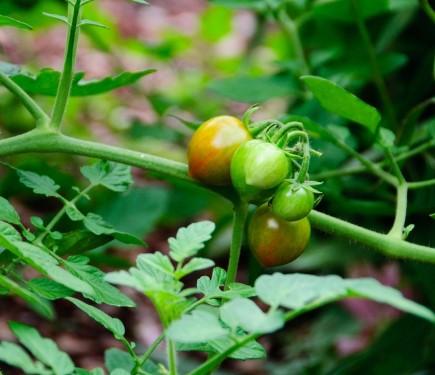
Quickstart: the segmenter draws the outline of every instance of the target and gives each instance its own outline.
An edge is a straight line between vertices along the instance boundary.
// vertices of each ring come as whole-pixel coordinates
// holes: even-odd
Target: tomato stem
[[[76,0],[74,4],[68,3],[68,23],[67,46],[65,52],[64,66],[55,100],[50,126],[54,129],[59,129],[62,123],[68,101],[70,96],[73,78],[74,78],[74,68],[80,27],[79,26],[81,15],[81,0]]]
[[[4,73],[0,70],[0,83],[7,89],[21,100],[23,104],[36,121],[36,128],[47,128],[50,120],[48,116],[38,104],[17,84],[9,77]]]
[[[235,282],[237,273],[239,260],[244,237],[245,227],[248,211],[248,203],[244,201],[240,201],[235,203],[234,208],[233,221],[232,240],[230,250],[229,261],[227,271],[227,276],[225,284],[225,289],[227,289],[231,283]]]

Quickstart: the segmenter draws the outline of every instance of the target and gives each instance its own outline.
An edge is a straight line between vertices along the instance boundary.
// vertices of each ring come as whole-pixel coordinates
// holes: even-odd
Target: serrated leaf
[[[90,81],[83,80],[84,73],[76,73],[73,80],[71,91],[71,96],[75,97],[97,95],[112,91],[116,89],[130,85],[136,82],[145,76],[155,72],[152,68],[136,72],[124,72],[118,75],[106,77],[101,79],[89,80]],[[56,95],[61,73],[51,69],[42,69],[36,76],[23,72],[11,75],[13,81],[30,94],[52,96]]]
[[[60,186],[55,183],[50,177],[42,175],[29,171],[17,170],[17,173],[19,177],[20,182],[30,189],[32,189],[35,194],[40,194],[49,197],[59,197],[59,194],[56,192],[59,190]]]
[[[70,297],[65,298],[72,303],[88,315],[98,323],[102,325],[112,333],[116,339],[120,339],[124,337],[125,333],[125,328],[123,324],[119,319],[110,317],[109,315],[97,308],[77,299]]]
[[[16,283],[16,282],[5,276],[0,274],[0,287],[4,288],[10,292],[10,294],[15,295],[19,297],[28,303],[29,303],[32,308],[43,316],[48,319],[54,319],[54,313],[53,309],[50,304],[46,301],[42,299],[31,291],[27,289],[23,286]]]
[[[197,254],[205,246],[205,242],[209,240],[215,228],[215,224],[209,221],[201,221],[203,222],[194,223],[184,228],[180,228],[177,233],[175,238],[171,237],[168,241],[171,250],[170,253],[171,258],[178,262],[182,261]]]
[[[104,280],[113,284],[127,286],[135,289],[141,292],[143,291],[143,289],[141,283],[127,271],[116,271],[118,272],[114,272],[108,273],[106,274]]]
[[[219,267],[214,268],[212,273],[212,277],[204,276],[200,277],[197,281],[197,289],[206,296],[212,296],[217,295],[220,291],[220,286],[224,285],[226,278],[226,271]]]
[[[12,224],[19,225],[21,222],[20,218],[14,207],[9,203],[9,201],[4,198],[0,196],[0,220],[3,221],[7,222]]]
[[[54,300],[59,299],[73,295],[74,291],[52,280],[44,278],[35,278],[27,282],[28,287],[42,297],[50,300]]]
[[[81,168],[81,173],[89,180],[92,185],[101,185],[115,192],[125,192],[132,185],[133,181],[131,173],[131,167],[123,164],[106,161],[101,161],[89,166],[85,166]]]
[[[244,298],[237,298],[224,304],[220,309],[220,316],[223,322],[228,325],[231,329],[236,330],[237,328],[241,328],[246,332],[260,334],[271,333],[283,327],[285,322],[283,313],[279,311],[272,311],[269,313],[265,313],[251,300]]]
[[[11,366],[16,367],[20,369],[26,374],[42,374],[47,371],[41,363],[35,362],[31,359],[29,355],[19,346],[13,343],[7,342],[0,342],[0,361],[1,361]]]
[[[430,321],[435,322],[435,313],[424,306],[417,303],[404,297],[400,291],[383,285],[376,280],[367,278],[368,279],[355,279],[345,280],[344,282],[351,296],[357,296],[367,298],[378,302],[387,304],[401,310]]]
[[[176,276],[179,279],[193,272],[209,268],[214,266],[215,262],[210,259],[206,258],[194,257],[196,258],[193,258],[184,265],[181,269],[177,271]]]
[[[131,299],[104,280],[105,274],[97,268],[87,264],[81,264],[68,261],[65,264],[66,268],[73,274],[91,286],[93,293],[89,296],[98,303],[105,303],[114,306],[134,307],[135,303]]]
[[[56,343],[49,339],[41,337],[37,330],[27,325],[16,322],[10,322],[9,326],[11,330],[21,343],[24,346],[40,361],[48,366],[58,375],[67,375],[74,371],[74,365],[69,356],[65,352],[60,351]]]
[[[11,241],[19,241],[22,239],[20,233],[11,225],[5,222],[1,221],[0,222],[0,234],[4,236],[6,238]]]
[[[64,254],[72,255],[81,254],[88,251],[93,250],[101,246],[103,246],[113,241],[114,237],[111,235],[96,235],[91,232],[82,229],[66,233],[64,233],[61,239],[55,241],[47,238],[45,242],[48,248],[57,248],[56,253],[60,255],[66,255]]]
[[[0,27],[5,26],[15,27],[16,28],[28,30],[32,30],[32,27],[28,24],[26,23],[11,17],[3,15],[0,15]]]
[[[377,109],[366,103],[351,93],[333,82],[323,78],[315,76],[303,76],[301,78],[320,103],[326,110],[364,126],[373,133],[375,132],[380,121],[381,117]]]
[[[166,335],[171,339],[177,342],[184,343],[201,343],[227,336],[229,332],[225,329],[224,329],[217,316],[205,311],[199,310],[194,310],[192,313],[184,315],[182,318],[172,323],[166,332]]]
[[[258,278],[255,283],[255,289],[258,296],[261,300],[274,307],[282,306],[292,309],[299,309],[310,303],[326,300],[334,300],[338,298],[343,298],[348,294],[341,278],[337,276],[330,276],[320,277],[312,275],[298,274],[285,275],[280,273],[275,273],[271,275],[263,275]]]

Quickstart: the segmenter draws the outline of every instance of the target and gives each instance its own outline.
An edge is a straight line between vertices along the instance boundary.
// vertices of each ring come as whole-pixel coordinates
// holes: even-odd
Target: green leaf
[[[111,372],[117,369],[123,369],[129,373],[134,368],[135,364],[134,359],[128,353],[121,350],[114,348],[112,348],[105,351],[105,365],[107,369]]]
[[[156,71],[152,69],[148,69],[136,72],[124,72],[118,75],[108,77],[98,80],[93,80],[87,81],[83,80],[84,73],[76,73],[74,77],[71,91],[71,95],[76,97],[85,96],[97,95],[112,91],[116,89],[130,85],[136,82],[143,77]],[[50,96],[56,95],[61,73],[51,69],[42,69],[36,76],[26,73],[19,73],[11,76],[12,80],[27,92],[31,94]]]
[[[423,306],[415,302],[404,297],[401,292],[390,287],[385,286],[381,284],[376,280],[367,278],[368,279],[355,279],[345,280],[345,285],[347,288],[350,296],[356,296],[370,299],[378,302],[387,304],[405,312],[415,315],[435,323],[435,313]]]
[[[292,309],[299,309],[310,303],[314,303],[318,301],[330,301],[344,297],[348,294],[341,278],[337,276],[329,276],[321,277],[312,275],[298,274],[285,275],[280,273],[275,273],[271,275],[263,275],[258,278],[255,283],[255,289],[259,298],[266,303],[274,307],[282,306]]]
[[[177,271],[176,276],[179,279],[193,272],[209,268],[214,266],[215,262],[209,259],[205,258],[194,257],[181,268],[181,269]]]
[[[73,274],[90,285],[93,291],[93,292],[89,297],[98,303],[105,303],[114,306],[134,307],[135,303],[131,299],[104,280],[105,274],[97,268],[87,264],[74,263],[69,259],[65,264],[67,269]]]
[[[8,16],[2,15],[0,15],[0,27],[7,26],[13,27],[21,29],[32,30],[32,27],[28,24],[14,18]]]
[[[387,148],[391,148],[394,146],[395,142],[395,137],[396,139],[394,132],[386,128],[382,127],[379,130],[377,142],[382,146]]]
[[[85,26],[92,26],[101,28],[105,29],[109,29],[109,27],[101,23],[92,20],[86,19],[84,19],[80,21],[79,25],[80,27]]]
[[[333,82],[323,78],[314,76],[303,76],[301,78],[311,91],[325,109],[340,116],[364,126],[374,134],[381,119],[379,112],[373,107],[363,101],[343,88],[337,85]]]
[[[47,17],[60,21],[68,25],[69,25],[68,17],[58,14],[49,13],[47,12],[43,12],[42,14]]]
[[[81,254],[107,244],[114,240],[114,237],[111,235],[96,235],[93,233],[86,230],[81,229],[66,233],[63,233],[61,239],[55,241],[48,237],[45,242],[48,248],[56,248],[57,255],[66,255],[64,254],[72,255]]]
[[[8,250],[38,271],[67,287],[81,293],[92,296],[94,293],[90,285],[79,279],[59,266],[56,259],[46,252],[38,247],[28,243],[20,241],[11,241],[0,233],[0,246],[1,246]]]
[[[174,341],[182,343],[201,343],[227,336],[228,332],[221,324],[218,317],[206,311],[198,310],[194,310],[192,313],[184,315],[182,318],[172,323],[166,332],[167,336]]]
[[[197,289],[206,296],[213,296],[217,295],[221,291],[220,287],[224,285],[226,278],[226,271],[219,267],[214,268],[212,273],[212,277],[204,276],[200,277],[197,281]]]
[[[21,236],[19,232],[11,225],[5,222],[1,221],[0,222],[0,234],[4,236],[6,238],[11,241],[21,241]]]
[[[48,197],[59,197],[59,194],[57,192],[60,186],[55,183],[50,177],[41,175],[30,171],[16,170],[19,177],[20,182],[30,189],[32,189],[35,194],[39,194],[44,195]]]
[[[13,343],[7,342],[0,342],[0,361],[4,362],[11,366],[16,367],[22,370],[26,374],[43,374],[47,371],[42,364],[38,362],[34,362],[26,352],[19,346]]]
[[[9,201],[4,198],[0,196],[0,220],[3,221],[7,222],[12,224],[19,225],[21,222],[20,218],[14,207],[9,203]]]
[[[88,213],[84,219],[83,223],[86,228],[91,232],[97,235],[110,235],[119,241],[126,244],[131,244],[135,245],[146,246],[146,245],[142,240],[131,234],[123,232],[118,231],[112,227],[112,225],[107,222],[100,216],[94,213]]]
[[[116,339],[120,339],[124,337],[125,333],[125,328],[123,324],[119,319],[110,317],[109,315],[97,308],[77,299],[70,297],[65,298],[72,303],[88,315],[98,323],[103,326],[113,334]]]
[[[89,180],[92,185],[101,185],[115,192],[125,192],[132,185],[133,181],[131,173],[131,167],[123,164],[106,161],[99,161],[91,166],[85,166],[81,168],[81,173]]]
[[[53,309],[50,304],[46,301],[42,299],[31,291],[22,286],[18,284],[14,281],[7,277],[0,274],[0,287],[4,288],[9,291],[13,295],[15,295],[21,298],[28,303],[33,309],[39,313],[44,317],[48,319],[54,319],[54,313]]]
[[[283,327],[285,323],[284,316],[281,311],[272,311],[266,314],[251,300],[243,298],[237,298],[224,304],[220,309],[220,316],[223,322],[229,326],[233,330],[240,328],[249,333],[264,334],[273,332]]]
[[[209,221],[204,221],[192,224],[185,228],[180,228],[177,233],[175,238],[169,238],[168,242],[170,247],[170,254],[171,258],[178,262],[182,261],[197,254],[204,247],[206,242],[210,239],[215,228],[215,224]]]
[[[29,288],[42,297],[51,300],[55,300],[71,296],[75,292],[61,284],[49,279],[43,278],[35,278],[26,283],[28,284]]]
[[[138,279],[131,275],[129,272],[125,271],[118,271],[116,272],[106,273],[104,280],[113,284],[127,286],[135,289],[141,292],[143,291],[142,285],[138,280]]]
[[[9,326],[11,330],[18,339],[22,345],[26,347],[37,359],[48,366],[58,375],[67,375],[74,371],[74,365],[69,356],[65,353],[59,350],[58,346],[52,340],[41,337],[37,330],[27,325],[16,322],[10,322]]]
[[[247,103],[262,103],[273,98],[287,96],[297,93],[298,89],[295,81],[286,76],[262,76],[258,77],[241,76],[237,77],[227,78],[211,82],[208,87],[211,91],[235,101]]]

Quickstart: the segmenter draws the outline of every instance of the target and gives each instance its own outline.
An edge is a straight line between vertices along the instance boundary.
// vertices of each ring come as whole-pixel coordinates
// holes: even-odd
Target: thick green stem
[[[74,69],[80,26],[79,26],[81,15],[81,0],[76,0],[73,6],[71,2],[68,5],[68,20],[69,24],[68,27],[67,44],[65,52],[64,65],[59,85],[53,110],[52,119],[50,125],[53,129],[59,129],[61,126],[70,94],[74,75]]]
[[[392,257],[417,260],[431,263],[435,263],[435,249],[428,247],[412,243],[367,229],[323,213],[313,210],[309,215],[310,223],[316,228],[322,231],[354,240],[379,251],[385,255]]]
[[[168,340],[167,343],[167,352],[168,360],[169,374],[172,375],[176,375],[178,374],[177,367],[177,357],[175,344],[172,340]]]
[[[377,58],[375,50],[373,46],[366,26],[364,20],[361,15],[361,12],[359,8],[358,0],[351,0],[354,16],[362,39],[368,55],[372,70],[373,79],[385,108],[386,113],[392,128],[397,129],[397,121],[394,107],[386,86]]]
[[[432,21],[433,22],[435,23],[435,12],[431,6],[429,2],[429,0],[420,0],[420,4],[422,8]]]
[[[7,89],[21,100],[23,104],[36,121],[36,126],[39,128],[46,128],[50,120],[48,116],[38,104],[18,85],[10,78],[7,75],[0,71],[0,83]]]
[[[236,278],[239,260],[244,237],[245,227],[248,211],[248,202],[240,201],[235,203],[234,207],[234,211],[232,239],[230,251],[229,261],[227,271],[227,277],[225,285],[225,289],[227,289],[231,283],[235,282]]]

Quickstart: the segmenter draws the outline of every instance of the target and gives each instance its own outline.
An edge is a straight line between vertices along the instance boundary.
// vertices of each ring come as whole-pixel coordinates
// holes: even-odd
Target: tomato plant
[[[61,2],[48,0],[20,1],[0,1],[0,127],[1,180],[0,185],[0,299],[0,373],[82,375],[204,375],[223,370],[230,375],[248,372],[238,361],[255,360],[258,373],[401,373],[430,372],[435,365],[431,357],[420,354],[434,352],[433,249],[433,154],[435,135],[432,116],[433,32],[434,11],[428,1],[377,2],[366,0],[301,1],[243,0],[211,0],[207,3],[171,2],[72,0]],[[58,64],[58,50],[59,20],[67,28],[63,64]],[[157,71],[147,66],[134,71],[126,69],[146,63],[160,71],[153,80],[146,78]],[[269,347],[280,347],[279,353],[267,359]],[[61,71],[39,65],[53,62]],[[28,68],[16,65],[27,57]],[[363,300],[390,305],[382,308]],[[300,325],[296,319],[309,311]],[[406,297],[399,289],[406,284]]]
[[[196,179],[206,184],[215,185],[228,185],[231,183],[230,172],[231,161],[234,153],[241,144],[251,139],[250,134],[242,122],[237,118],[230,116],[219,116],[208,120],[201,125],[195,132],[189,144],[188,153],[189,174]]]

